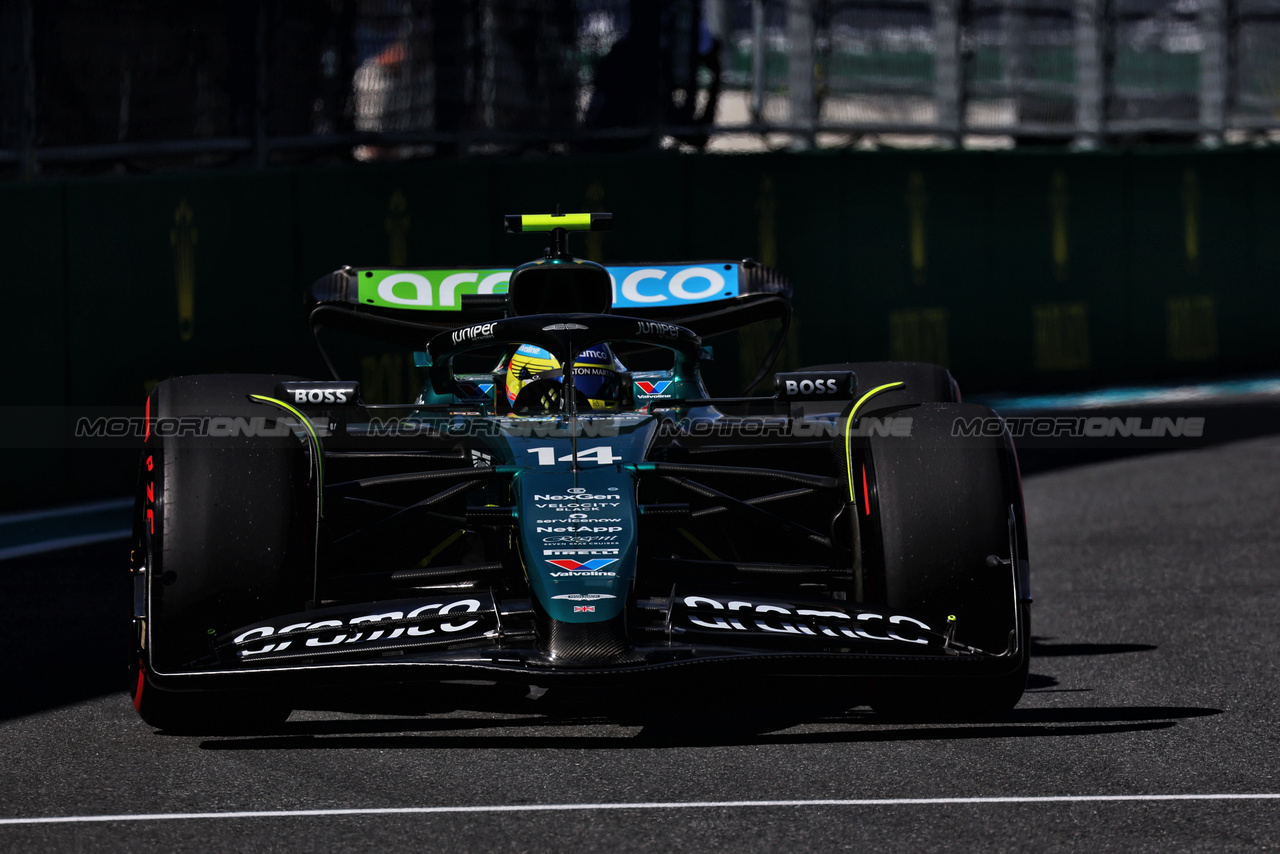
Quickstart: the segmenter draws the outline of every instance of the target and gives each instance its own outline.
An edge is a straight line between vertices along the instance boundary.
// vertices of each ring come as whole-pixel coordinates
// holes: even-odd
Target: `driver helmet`
[[[606,345],[600,344],[579,352],[573,370],[575,388],[587,397],[593,409],[618,408],[622,395],[620,372],[626,370]],[[543,379],[550,379],[563,383],[563,374],[560,363],[549,351],[531,344],[523,344],[518,348],[508,364],[506,376],[506,395],[513,405],[519,393],[528,383]]]

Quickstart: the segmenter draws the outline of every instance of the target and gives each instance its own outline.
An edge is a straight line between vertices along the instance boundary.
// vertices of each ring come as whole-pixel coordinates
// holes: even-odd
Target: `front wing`
[[[475,679],[545,685],[579,682],[622,683],[678,671],[746,672],[759,675],[906,676],[972,678],[997,677],[1019,669],[1028,652],[1021,643],[1027,603],[1016,594],[1009,603],[1015,621],[1006,650],[983,651],[954,642],[954,622],[937,630],[918,616],[826,600],[751,598],[676,587],[669,598],[638,600],[629,611],[635,645],[606,663],[579,664],[550,657],[538,646],[533,611],[528,600],[497,599],[492,591],[464,591],[313,610],[257,623],[211,639],[209,656],[177,672],[147,671],[152,683],[169,690],[236,689]]]

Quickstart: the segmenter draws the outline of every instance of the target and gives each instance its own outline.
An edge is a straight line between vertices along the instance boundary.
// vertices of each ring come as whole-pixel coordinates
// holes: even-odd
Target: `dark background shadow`
[[[119,691],[124,704],[128,676],[132,600],[131,577],[128,569],[129,547],[123,540],[7,560],[0,563],[0,685],[0,720],[16,717]]]
[[[1201,449],[1236,441],[1280,433],[1280,402],[1267,396],[1236,399],[1194,400],[1184,402],[1100,407],[1084,409],[1006,409],[998,413],[1007,419],[1098,418],[1140,419],[1141,429],[1150,429],[1155,418],[1204,418],[1201,436],[1128,437],[1122,436],[1103,437],[1037,436],[1034,422],[1022,421],[1023,436],[1014,431],[1014,441],[1022,474],[1027,475],[1059,469],[1144,455]],[[1016,422],[1010,431],[1018,430]]]

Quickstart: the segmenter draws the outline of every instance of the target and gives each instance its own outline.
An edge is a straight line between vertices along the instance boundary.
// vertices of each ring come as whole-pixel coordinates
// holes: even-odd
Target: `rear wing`
[[[310,323],[315,334],[323,328],[341,328],[419,348],[431,337],[440,332],[504,317],[507,312],[506,290],[512,268],[462,268],[408,269],[345,267],[319,279],[312,285]],[[791,284],[777,271],[749,259],[741,261],[605,265],[613,282],[612,313],[676,323],[706,337],[768,319],[790,320]]]
[[[342,304],[377,310],[403,320],[447,327],[474,323],[505,311],[507,286],[512,268],[462,268],[434,269],[345,267],[314,282],[310,293],[314,304]],[[790,300],[792,287],[777,271],[749,259],[742,261],[706,261],[693,263],[605,265],[613,281],[613,313],[645,317],[660,311],[664,319],[701,313],[716,303],[718,308],[731,306],[741,299],[763,294]]]

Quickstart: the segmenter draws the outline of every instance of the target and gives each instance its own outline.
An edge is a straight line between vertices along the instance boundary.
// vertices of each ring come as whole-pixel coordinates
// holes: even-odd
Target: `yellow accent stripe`
[[[678,532],[683,535],[686,539],[702,552],[708,559],[719,562],[720,558],[690,532],[683,528],[677,528]]]
[[[465,530],[459,529],[440,543],[425,557],[415,566],[418,568],[424,568],[428,567],[433,559],[437,557],[440,553],[465,533]]]
[[[319,503],[319,515],[323,517],[323,485],[324,481],[323,464],[323,454],[319,437],[309,419],[300,411],[286,402],[266,396],[250,394],[250,398],[258,402],[267,403],[280,407],[298,418],[310,435],[313,444],[317,466]]]
[[[852,471],[851,450],[851,437],[850,432],[854,421],[861,407],[871,398],[884,391],[900,387],[906,384],[903,380],[879,386],[868,391],[856,402],[850,413],[846,422],[845,431],[847,478],[850,495],[850,502],[856,504],[854,483]]]
[[[578,214],[564,214],[559,216],[544,214],[539,215],[527,214],[521,216],[521,231],[545,231],[560,228],[568,230],[591,230],[591,213],[580,213]]]

